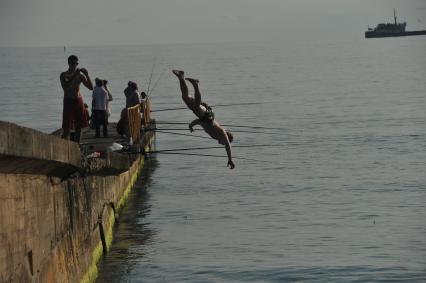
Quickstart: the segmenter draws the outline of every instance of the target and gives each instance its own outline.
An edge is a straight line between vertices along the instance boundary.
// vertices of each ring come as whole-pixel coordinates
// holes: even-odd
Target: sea
[[[115,229],[111,251],[98,264],[98,282],[426,282],[426,37],[410,37],[367,39],[360,36],[356,38],[308,39],[267,41],[117,46],[0,48],[0,119],[49,133],[61,127],[62,97],[59,74],[67,69],[67,57],[75,53],[91,76],[108,80],[113,97],[110,121],[117,121],[125,102],[123,91],[131,79],[152,98],[152,117],[157,120],[156,147],[158,153],[150,155]],[[217,120],[234,134],[232,153],[236,167],[233,171],[228,168],[225,149],[206,135],[199,126],[190,134],[187,124],[196,117],[182,102],[178,82],[171,69],[183,69],[187,77],[199,79],[203,100],[212,106]],[[91,95],[89,90],[82,88],[83,99],[90,105]]]

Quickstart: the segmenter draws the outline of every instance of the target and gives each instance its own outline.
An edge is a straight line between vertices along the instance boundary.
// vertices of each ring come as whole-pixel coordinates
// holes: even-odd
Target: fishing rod
[[[247,103],[238,103],[226,104],[222,104],[210,105],[213,107],[219,106],[222,107],[232,106],[243,105],[249,105],[264,104],[268,102],[249,102]],[[167,108],[163,109],[151,110],[151,112],[155,112],[168,111],[178,110],[187,109],[187,107],[178,107],[174,108]]]
[[[169,111],[178,110],[187,109],[187,107],[178,107],[174,108],[169,108],[163,109],[151,110],[151,112],[156,112]]]
[[[246,105],[251,105],[266,104],[271,102],[247,102],[245,103],[240,103],[224,104],[216,104],[211,106],[214,107],[219,106],[224,107],[229,106]]]
[[[190,123],[186,122],[163,122],[165,121],[161,122],[155,121],[155,124],[166,124],[181,125],[187,125]]]
[[[120,152],[122,153],[131,155],[134,154],[140,154],[144,155],[147,154],[168,153],[176,152],[181,151],[202,150],[209,149],[223,149],[223,146],[209,146],[205,147],[201,147],[181,148],[167,149],[161,150],[145,151],[142,147],[140,151],[126,152]],[[248,147],[246,148],[263,147],[280,147],[283,145],[273,144],[275,145],[265,144],[259,144],[255,145],[234,145],[233,148],[241,148]]]
[[[284,133],[268,132],[257,131],[239,130],[232,130],[232,132],[248,133],[257,134],[262,134],[277,135],[281,135]],[[171,131],[187,131],[190,129],[186,128],[167,128],[161,129],[155,128],[151,130],[154,131],[160,130]]]
[[[151,71],[148,84],[147,91],[147,96],[149,93],[149,91],[152,78],[155,66],[155,61],[154,61]]]
[[[201,136],[189,134],[177,133],[165,131],[160,130],[156,130],[157,133],[162,133],[167,134],[178,135],[183,136],[196,137],[206,139],[212,139],[209,137]]]
[[[151,94],[155,88],[162,77],[165,73],[166,69],[167,68],[164,68],[162,73],[161,73],[159,77],[154,84],[152,88],[150,94],[148,91],[147,95],[151,95]]]
[[[281,130],[288,130],[284,128],[267,127],[259,126],[249,126],[243,125],[225,124],[220,124],[223,126],[230,127],[243,128],[262,129]],[[187,125],[190,123],[186,122],[174,122],[160,121],[156,121],[156,124],[163,124],[168,125],[166,124],[175,125]]]
[[[184,148],[181,148],[171,149],[152,151],[145,151],[143,148],[141,151],[137,152],[127,152],[127,154],[140,154],[144,155],[155,154],[161,154],[182,155],[200,156],[215,157],[226,158],[229,156],[211,154],[199,153],[177,152],[178,151],[200,150],[205,149],[223,148],[224,147],[216,146],[211,146],[209,147]],[[233,156],[233,159],[238,159],[258,162],[271,163],[277,165],[283,166],[283,164],[281,164],[271,161],[248,158]],[[265,147],[282,146],[280,145],[271,145],[268,144],[264,145],[237,145],[232,147]]]
[[[227,158],[227,156],[222,155],[206,154],[190,153],[172,152],[158,152],[163,154],[180,155],[201,156],[212,157],[214,157]],[[236,159],[251,161],[267,163],[271,163],[277,165],[281,165],[283,164],[279,164],[272,161],[262,160],[249,158],[239,157],[234,156],[231,158]]]
[[[150,151],[146,153],[161,153],[166,152],[185,151],[195,150],[214,149],[223,149],[223,146],[208,146],[206,147],[199,147],[183,148],[179,148],[169,149]],[[283,145],[273,144],[274,145],[268,144],[256,144],[254,145],[235,145],[231,147],[233,148],[237,148],[252,147],[250,148],[259,147],[280,147]]]
[[[87,145],[110,144],[112,144],[113,142],[120,143],[126,143],[126,140],[122,139],[122,140],[106,141],[99,141],[87,142],[83,142],[79,144],[83,146]]]

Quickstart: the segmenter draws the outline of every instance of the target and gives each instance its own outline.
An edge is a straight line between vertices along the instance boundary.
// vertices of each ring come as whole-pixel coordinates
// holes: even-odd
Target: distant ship
[[[398,23],[395,8],[394,10],[394,23],[379,23],[374,29],[370,28],[365,33],[365,38],[369,38],[390,37],[406,36],[421,35],[426,35],[426,30],[411,31],[407,31],[405,30],[406,26],[406,22]]]

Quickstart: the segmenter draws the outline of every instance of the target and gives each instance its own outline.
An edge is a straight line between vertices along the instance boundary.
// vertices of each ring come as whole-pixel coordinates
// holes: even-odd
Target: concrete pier
[[[97,277],[96,264],[102,254],[106,253],[112,240],[112,228],[118,213],[144,164],[144,156],[137,154],[121,154],[103,150],[114,141],[120,140],[111,129],[111,137],[94,140],[91,131],[83,133],[85,137],[81,145],[58,137],[6,122],[0,122],[0,282],[91,282]],[[153,149],[155,136],[151,131],[143,135],[141,145],[147,152]],[[92,152],[101,152],[101,158],[85,158]],[[90,166],[98,161],[100,166]]]
[[[35,173],[53,176],[61,176],[77,170],[81,165],[80,149],[78,143],[72,143],[54,136],[44,134],[38,131],[25,127],[21,127],[11,123],[0,121],[0,173]]]

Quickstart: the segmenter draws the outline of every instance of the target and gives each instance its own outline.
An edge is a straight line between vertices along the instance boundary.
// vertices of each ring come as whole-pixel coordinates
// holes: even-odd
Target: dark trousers
[[[96,137],[100,137],[100,126],[104,127],[103,128],[103,135],[105,138],[108,134],[108,130],[107,127],[108,123],[108,119],[107,112],[104,110],[92,110],[92,118],[94,118],[94,124],[96,131]]]

